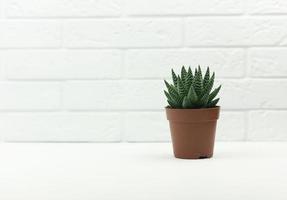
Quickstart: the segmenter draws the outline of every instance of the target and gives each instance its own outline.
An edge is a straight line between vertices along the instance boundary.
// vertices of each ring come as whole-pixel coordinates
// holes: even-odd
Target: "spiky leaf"
[[[205,88],[209,81],[210,75],[210,71],[208,66],[204,77],[203,83],[203,87]]]
[[[203,91],[204,94],[208,93],[209,94],[212,89],[214,82],[215,75],[214,72],[212,76],[208,81],[208,82],[204,88],[204,93]]]
[[[172,101],[171,100],[167,100],[168,104],[173,108],[179,108],[179,106]]]
[[[169,95],[167,95],[171,98],[169,99],[171,103],[172,101],[172,103],[177,105],[177,107],[181,107],[180,106],[182,102],[182,99],[174,86],[169,84],[166,80],[165,83],[168,89]]]
[[[221,87],[220,86],[210,93],[212,89],[215,75],[214,76],[214,72],[210,78],[210,72],[208,67],[206,71],[204,77],[202,77],[202,72],[200,66],[195,69],[195,73],[193,74],[190,66],[187,71],[184,67],[181,70],[181,76],[175,74],[173,70],[172,71],[173,84],[171,84],[166,81],[164,81],[168,91],[164,91],[168,104],[173,108],[195,108],[214,107],[218,102],[220,98],[213,100],[218,93]]]
[[[194,78],[194,84],[193,82],[194,88],[198,96],[202,96],[201,95],[203,91],[203,83],[201,74],[198,70]]]
[[[185,83],[185,87],[187,91],[188,91],[191,85],[192,85],[193,79],[193,75],[190,67],[189,66],[188,71],[186,77]]]
[[[212,93],[210,93],[209,98],[209,102],[211,102],[216,96],[220,90],[221,88],[221,84],[218,88],[214,89]]]
[[[193,78],[193,74],[190,66],[188,69],[188,72],[187,72],[189,76],[189,78],[190,76],[192,80]]]
[[[164,93],[167,98],[167,99],[171,100],[172,99],[170,95],[167,91],[164,90]]]
[[[170,95],[178,96],[179,94],[177,90],[174,86],[170,84],[165,80],[164,81]]]
[[[167,100],[168,102],[171,107],[179,107],[180,106],[180,102],[173,99],[171,95],[166,91],[164,89],[165,96],[166,94]]]
[[[193,106],[191,101],[186,95],[183,100],[182,106],[184,107],[182,108],[192,108],[192,106]]]
[[[173,88],[171,86],[165,79],[164,82],[166,86],[167,90],[168,88],[169,94],[171,92]]]
[[[202,81],[203,77],[202,79],[202,73],[200,65],[198,65],[198,74],[200,77]]]
[[[206,92],[200,100],[200,105],[204,107],[206,107],[208,103],[209,96],[208,92],[207,94]]]
[[[175,88],[177,85],[177,77],[173,69],[171,70],[172,72],[172,77]]]
[[[170,101],[174,103],[177,107],[181,107],[182,102],[182,98],[178,95],[174,94],[170,94],[171,98],[171,100]]]
[[[196,103],[196,102],[198,99],[198,97],[193,86],[194,85],[191,85],[188,93],[187,96],[190,100],[192,103]]]
[[[184,97],[186,93],[186,88],[185,90],[184,84],[181,78],[179,77],[178,76],[177,83],[178,81],[177,86],[177,90],[181,97]]]
[[[214,100],[209,103],[208,103],[207,107],[215,107],[218,102],[220,99],[221,98],[218,98]]]
[[[184,79],[185,79],[185,77],[187,73],[187,72],[184,66],[182,66],[181,71],[181,78]]]

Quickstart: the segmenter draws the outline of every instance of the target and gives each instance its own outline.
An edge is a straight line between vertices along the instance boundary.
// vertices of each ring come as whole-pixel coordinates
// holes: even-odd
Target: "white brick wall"
[[[62,28],[60,23],[56,20],[44,20],[46,21],[38,20],[4,20],[3,18],[0,22],[0,48],[60,48],[62,43],[61,38],[61,32]]]
[[[222,113],[218,123],[217,140],[287,140],[285,124],[287,112],[287,0],[251,0],[247,1],[231,0],[115,0],[0,0],[0,141],[46,141],[143,142],[170,141],[168,124],[163,109],[166,104],[163,93],[164,85],[162,79],[170,77],[170,67],[178,69],[183,65],[195,65],[209,66],[215,71],[218,78],[217,84],[222,83],[221,99]]]
[[[152,19],[94,19],[76,20],[68,21],[64,23],[63,37],[64,47],[73,48],[118,48],[141,47],[179,47],[182,43],[182,30],[183,24],[181,19]]]
[[[39,50],[8,50],[3,53],[3,64],[6,69],[6,75],[7,79],[16,80],[24,80],[35,79],[42,80],[57,79],[61,80],[72,79],[86,79],[117,78],[121,78],[122,58],[122,52],[115,50]],[[102,67],[94,67],[98,65]],[[17,54],[17,59],[14,58]]]

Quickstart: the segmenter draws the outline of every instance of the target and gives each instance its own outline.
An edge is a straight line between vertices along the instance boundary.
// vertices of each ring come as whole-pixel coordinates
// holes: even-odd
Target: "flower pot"
[[[173,146],[174,156],[178,158],[187,159],[194,159],[209,158],[213,156],[213,153],[215,136],[217,119],[219,118],[220,107],[215,107],[213,108],[191,109],[180,109],[166,108],[167,119],[169,120],[171,135]]]

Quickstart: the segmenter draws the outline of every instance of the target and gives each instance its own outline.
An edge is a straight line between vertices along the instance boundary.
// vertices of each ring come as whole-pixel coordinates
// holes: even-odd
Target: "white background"
[[[218,83],[224,84],[220,94],[221,99],[222,113],[218,124],[217,139],[233,141],[287,140],[286,128],[287,106],[287,0],[282,0],[163,0],[0,0],[0,141],[89,141],[93,142],[146,141],[170,141],[168,123],[163,109],[166,104],[163,92],[164,87],[163,78],[169,77],[171,67],[178,69],[183,65],[195,65],[209,66],[216,72]]]

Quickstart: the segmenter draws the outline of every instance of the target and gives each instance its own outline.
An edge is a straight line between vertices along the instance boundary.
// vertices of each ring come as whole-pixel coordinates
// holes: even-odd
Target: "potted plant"
[[[176,158],[190,159],[211,158],[213,154],[215,136],[217,119],[219,118],[220,107],[217,104],[220,98],[215,98],[221,88],[221,85],[212,91],[214,82],[215,74],[210,75],[210,71],[208,67],[204,76],[199,65],[193,73],[190,67],[187,69],[183,66],[181,70],[181,75],[176,75],[172,69],[172,76],[173,84],[168,83],[166,80],[164,81],[167,88],[164,92],[167,98],[168,105],[165,110],[170,126],[174,154]]]

